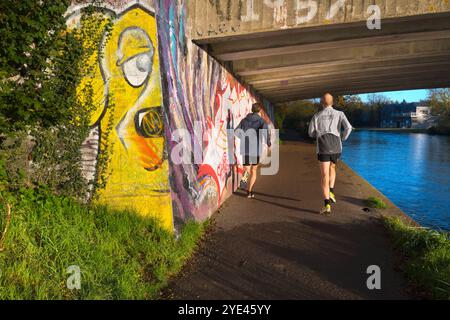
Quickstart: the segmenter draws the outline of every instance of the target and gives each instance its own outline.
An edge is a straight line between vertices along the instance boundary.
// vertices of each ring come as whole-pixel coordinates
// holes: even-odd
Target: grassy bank
[[[0,299],[151,299],[158,298],[160,289],[165,286],[170,276],[178,272],[193,252],[199,239],[203,234],[204,226],[194,223],[187,224],[182,231],[178,240],[170,233],[162,229],[154,219],[140,217],[132,212],[115,211],[104,207],[88,207],[69,199],[40,194],[30,191],[13,204],[11,220],[4,244],[4,251],[0,253]],[[81,273],[81,290],[71,290],[67,288],[66,283],[69,276],[66,269],[70,266],[79,266]],[[1,206],[0,233],[4,229],[6,218],[5,205]]]
[[[365,205],[371,208],[378,209],[386,209],[387,207],[387,206],[384,201],[379,198],[375,197],[370,197],[366,199],[365,198],[364,203]]]
[[[428,298],[450,300],[450,238],[448,234],[422,228],[411,227],[407,225],[398,218],[385,218],[384,221],[393,239],[395,248],[400,253],[401,261],[401,267],[410,282],[416,290],[418,295],[423,298]]]

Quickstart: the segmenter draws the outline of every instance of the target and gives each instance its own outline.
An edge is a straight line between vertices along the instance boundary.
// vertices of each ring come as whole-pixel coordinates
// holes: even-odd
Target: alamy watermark
[[[80,267],[76,265],[71,265],[73,266],[69,266],[66,270],[66,273],[70,276],[67,278],[66,285],[69,290],[81,290],[81,271]]]
[[[381,269],[378,265],[372,265],[367,268],[366,273],[371,276],[369,276],[366,282],[367,288],[370,290],[381,290]]]

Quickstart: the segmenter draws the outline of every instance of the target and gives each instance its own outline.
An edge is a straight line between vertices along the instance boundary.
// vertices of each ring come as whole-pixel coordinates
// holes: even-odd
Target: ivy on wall
[[[81,79],[89,79],[101,50],[97,50],[100,37],[107,35],[112,26],[111,20],[96,14],[94,8],[96,1],[84,9],[79,28],[68,30],[64,15],[72,0],[51,1],[31,0],[1,0],[0,5],[0,37],[4,45],[0,46],[0,192],[16,192],[26,188],[46,187],[55,193],[82,199],[86,197],[89,187],[82,177],[80,147],[89,133],[91,116],[96,104],[92,85],[87,81],[79,90]],[[109,154],[105,154],[102,161],[107,163]]]
[[[78,81],[78,65],[73,61],[78,61],[82,54],[82,47],[75,34],[66,32],[64,13],[71,1],[66,0],[60,1],[47,1],[27,0],[21,1],[5,0],[0,2],[0,35],[3,44],[0,49],[0,73],[2,80],[0,89],[1,131],[22,129],[26,125],[39,125],[47,127],[63,123],[71,117],[70,108],[75,102],[74,87],[67,84]]]

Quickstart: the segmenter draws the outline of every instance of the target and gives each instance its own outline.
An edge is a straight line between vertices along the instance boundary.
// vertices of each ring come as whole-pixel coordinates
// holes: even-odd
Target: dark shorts
[[[341,156],[341,154],[319,154],[318,156],[318,160],[321,162],[331,162],[335,164],[340,160]]]
[[[243,158],[243,165],[246,166],[255,165],[259,165],[260,161],[260,157],[258,156],[249,156],[245,155]]]

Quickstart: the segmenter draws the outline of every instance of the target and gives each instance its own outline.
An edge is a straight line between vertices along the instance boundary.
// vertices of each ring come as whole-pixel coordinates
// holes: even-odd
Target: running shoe
[[[333,192],[330,192],[330,199],[335,205],[337,203],[335,195]]]
[[[321,215],[330,215],[331,213],[331,205],[327,204],[329,205],[326,205],[325,208],[324,206],[320,212]]]

